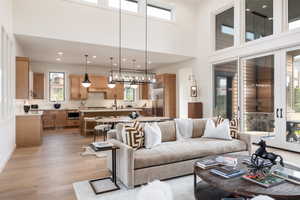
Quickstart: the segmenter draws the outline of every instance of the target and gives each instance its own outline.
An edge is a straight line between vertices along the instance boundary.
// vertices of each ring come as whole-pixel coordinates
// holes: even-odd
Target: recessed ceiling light
[[[113,63],[114,66],[117,66],[117,63]]]
[[[60,56],[61,56],[65,53],[61,52],[56,53]]]
[[[93,59],[96,59],[97,57],[98,56],[93,56]]]
[[[56,61],[61,61],[61,58],[56,58]]]
[[[125,62],[128,60],[125,58],[123,58],[122,61]]]
[[[252,10],[248,8],[247,7],[246,11],[249,12]]]
[[[262,8],[264,9],[268,7],[267,5],[263,5]]]
[[[93,63],[91,61],[87,61],[88,65],[89,64]]]
[[[141,65],[137,65],[137,68],[141,68]]]

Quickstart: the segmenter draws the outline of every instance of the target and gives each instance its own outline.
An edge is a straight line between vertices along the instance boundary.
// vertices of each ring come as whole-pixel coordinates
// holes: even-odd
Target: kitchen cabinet
[[[29,66],[30,68],[29,62],[29,58],[23,57],[17,57],[16,60],[16,99],[29,99]]]
[[[69,78],[70,84],[69,89],[70,87],[70,100],[86,100],[88,96],[87,89],[82,86],[81,83],[83,81],[84,77],[81,75],[70,75]]]
[[[175,118],[177,114],[176,111],[176,82],[176,75],[174,74],[162,74],[156,76],[156,82],[153,89],[155,94],[155,101],[153,102],[154,108],[154,114],[157,116],[161,116]]]
[[[149,98],[149,84],[143,84],[139,86],[139,92],[140,100],[148,100]]]
[[[108,84],[107,77],[105,76],[90,75],[89,78],[91,82],[91,85],[88,90],[90,92],[106,92],[108,88],[107,85]]]
[[[190,102],[192,103],[188,103],[188,118],[195,119],[199,118],[203,118],[203,106],[201,102]]]
[[[80,121],[76,119],[68,119],[68,112],[70,112],[71,110],[45,110],[43,116],[43,128],[45,129],[50,128],[54,129],[55,128],[76,127],[79,127],[80,125]],[[72,110],[72,113],[73,112],[77,111],[76,110]]]
[[[116,83],[116,87],[112,89],[108,88],[106,94],[106,99],[114,99],[115,94],[117,96],[115,97],[119,100],[124,100],[124,84],[120,83]]]
[[[28,115],[16,116],[16,144],[17,148],[22,147],[29,147],[38,146],[42,144],[42,133],[43,135],[41,115],[34,115],[26,114]]]
[[[34,72],[33,75],[33,83],[32,98],[35,99],[44,99],[44,73],[38,73]]]

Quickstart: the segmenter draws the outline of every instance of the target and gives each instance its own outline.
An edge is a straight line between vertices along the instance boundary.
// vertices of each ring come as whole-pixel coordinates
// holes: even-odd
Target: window
[[[231,8],[221,13],[216,15],[216,33],[215,38],[216,36],[215,46],[215,50],[220,50],[225,48],[232,47],[234,44],[234,8]]]
[[[273,34],[273,0],[264,0],[260,1],[254,0],[246,0],[246,33],[245,38],[246,36],[246,42],[251,41],[268,36]]]
[[[136,0],[121,0],[122,8],[124,10],[132,12],[138,12],[138,1]],[[119,8],[120,2],[120,0],[109,0],[109,7],[115,8]]]
[[[63,72],[50,72],[49,75],[49,100],[52,102],[60,102],[65,100],[65,73]]]
[[[148,4],[147,8],[148,16],[156,17],[159,18],[167,20],[172,20],[172,9],[166,8],[165,8],[151,4]]]
[[[125,101],[129,101],[131,102],[135,101],[136,91],[137,90],[133,88],[128,85],[126,87],[125,85],[124,94],[124,99]]]
[[[296,28],[300,28],[300,11],[299,7],[300,5],[300,1],[298,0],[288,0],[288,16],[289,30],[295,29]]]
[[[97,5],[98,4],[98,0],[80,0],[85,3],[93,4]]]

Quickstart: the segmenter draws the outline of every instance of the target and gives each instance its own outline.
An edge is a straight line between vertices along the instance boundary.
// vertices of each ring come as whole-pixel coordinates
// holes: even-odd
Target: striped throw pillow
[[[235,139],[239,139],[239,122],[238,118],[233,118],[230,122],[230,133],[231,137]],[[220,116],[219,115],[216,122],[217,126],[221,124],[225,119]]]
[[[140,123],[136,121],[136,122],[133,123],[133,126],[125,126],[124,135],[125,133],[125,138],[124,143],[129,146],[136,150],[144,147],[144,140],[145,140],[144,136],[144,132],[142,127]]]

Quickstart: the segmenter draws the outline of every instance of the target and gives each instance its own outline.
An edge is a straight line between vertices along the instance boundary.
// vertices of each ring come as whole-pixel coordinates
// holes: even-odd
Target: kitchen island
[[[138,112],[138,113],[142,111],[142,109],[129,108],[126,108],[122,109],[83,109],[79,110],[80,114],[80,131],[82,136],[86,136],[90,133],[93,132],[95,126],[97,125],[96,120],[94,120],[94,118],[98,118],[111,117],[128,116],[130,113],[134,112]]]

